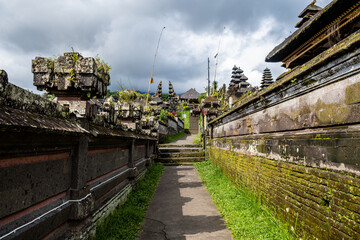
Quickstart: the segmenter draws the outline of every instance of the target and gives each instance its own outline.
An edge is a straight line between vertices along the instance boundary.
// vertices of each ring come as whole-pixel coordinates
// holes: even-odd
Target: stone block
[[[95,86],[98,82],[98,80],[96,76],[92,74],[78,74],[77,77],[78,82],[81,87],[86,89],[87,87],[90,91],[91,89],[91,88]]]
[[[87,117],[87,112],[91,112],[89,110],[90,107],[88,101],[67,100],[59,100],[58,102],[62,105],[69,109],[70,113],[75,114],[76,117],[79,118],[83,118]]]
[[[59,56],[54,62],[54,72],[57,73],[63,74],[66,73],[70,73],[71,69],[75,70],[74,69],[74,62],[72,57],[68,56]]]
[[[69,89],[72,85],[71,78],[69,74],[63,74],[56,73],[54,79],[54,88],[52,89],[60,91],[65,91]]]
[[[82,58],[84,57],[79,57],[76,62],[75,67],[75,69],[77,73],[86,74],[96,74],[97,71],[96,62],[94,59],[95,58],[90,57]]]
[[[41,57],[37,57],[33,60],[32,61],[32,72],[35,73],[48,73],[52,72],[53,66],[53,62],[49,59]]]
[[[121,123],[128,127],[130,129],[136,130],[138,127],[137,128],[137,123],[136,122],[126,121],[122,121]]]
[[[54,82],[50,80],[50,73],[37,73],[35,74],[34,75],[34,85],[38,86],[38,89],[45,89],[46,86],[53,86]]]
[[[93,196],[89,196],[87,197],[81,201],[76,201],[73,203],[72,204],[72,209],[70,212],[70,214],[69,219],[74,220],[80,220],[84,219],[90,215],[90,214],[93,210],[95,206],[95,200]]]

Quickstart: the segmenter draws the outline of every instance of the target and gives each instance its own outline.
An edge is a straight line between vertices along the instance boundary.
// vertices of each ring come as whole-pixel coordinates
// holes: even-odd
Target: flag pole
[[[154,58],[153,65],[152,69],[151,76],[149,83],[149,86],[146,98],[146,102],[145,106],[147,106],[149,93],[150,91],[150,86],[153,82],[153,74],[154,70],[155,62],[157,55],[159,47],[160,41],[162,34],[162,33],[165,28],[166,27],[163,27],[160,34],[156,50]]]

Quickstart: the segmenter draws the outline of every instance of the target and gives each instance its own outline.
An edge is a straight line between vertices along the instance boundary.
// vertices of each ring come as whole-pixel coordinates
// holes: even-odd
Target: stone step
[[[168,166],[193,166],[194,164],[194,162],[180,162],[178,163],[162,163],[163,165]]]
[[[202,152],[179,152],[175,153],[165,152],[167,153],[160,152],[159,157],[162,158],[170,158],[187,157],[203,157],[205,156],[205,152],[201,151]]]
[[[188,162],[186,163],[193,162],[198,162],[205,161],[205,157],[181,157],[177,158],[158,158],[157,161],[165,164],[166,163],[179,163]]]
[[[200,148],[159,148],[160,153],[167,153],[184,152],[200,152],[204,149]]]
[[[185,144],[181,145],[169,144],[159,144],[159,148],[201,148],[201,145],[199,144]]]

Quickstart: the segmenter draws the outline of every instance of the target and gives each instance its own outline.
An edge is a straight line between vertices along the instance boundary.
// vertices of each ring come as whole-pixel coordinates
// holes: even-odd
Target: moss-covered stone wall
[[[360,97],[360,30],[304,64],[280,76],[275,83],[263,90],[255,92],[243,98],[228,112],[209,123],[208,157],[214,164],[222,168],[235,184],[242,184],[251,189],[256,194],[261,195],[263,202],[274,210],[299,236],[311,239],[360,239]]]
[[[281,220],[288,224],[291,230],[295,232],[299,236],[311,239],[360,239],[360,178],[354,175],[323,169],[309,167],[297,164],[254,156],[238,154],[236,152],[213,147],[207,149],[208,157],[214,165],[220,167],[229,178],[237,185],[244,185],[252,190],[256,195],[261,196],[261,200],[275,212]]]

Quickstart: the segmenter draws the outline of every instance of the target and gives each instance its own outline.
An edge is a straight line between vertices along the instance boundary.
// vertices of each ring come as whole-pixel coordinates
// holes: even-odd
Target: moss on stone
[[[347,185],[356,183],[360,178],[356,177],[345,176],[339,173],[327,170],[308,167],[300,165],[253,156],[244,155],[226,151],[213,147],[208,149],[208,155],[214,165],[221,167],[231,180],[235,184],[245,185],[257,195],[261,194],[264,203],[270,204],[281,217],[285,221],[291,224],[297,228],[296,232],[301,235],[322,238],[328,238],[330,229],[335,229],[336,233],[331,233],[331,236],[350,236],[357,237],[359,228],[355,222],[359,222],[359,215],[356,211],[358,197],[354,196],[356,192],[355,189],[360,189],[360,183],[356,187]]]

